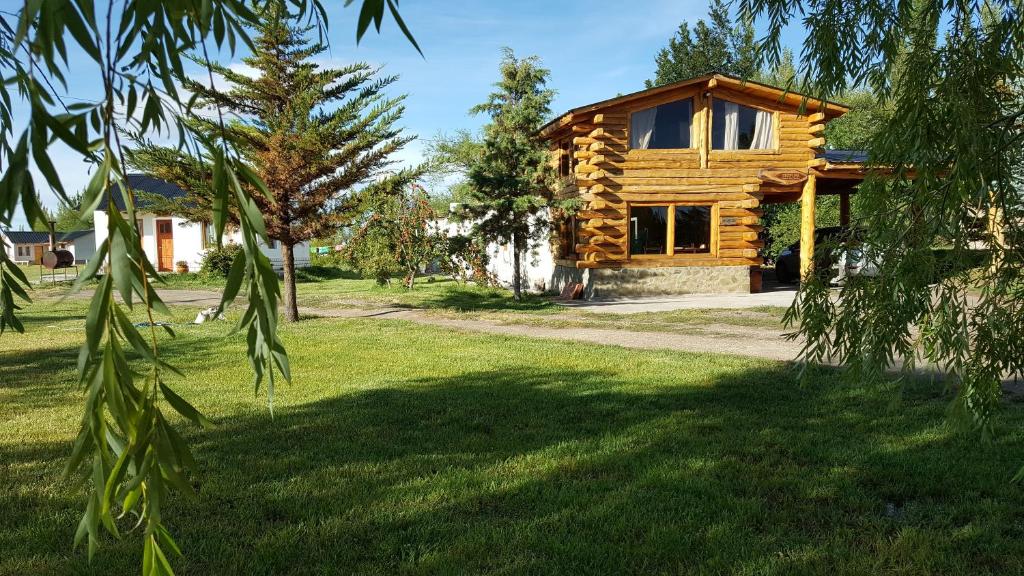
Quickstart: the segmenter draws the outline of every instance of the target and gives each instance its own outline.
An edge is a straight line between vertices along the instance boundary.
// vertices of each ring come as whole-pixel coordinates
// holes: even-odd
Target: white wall
[[[170,219],[173,227],[173,260],[175,268],[178,261],[185,261],[193,273],[200,270],[205,251],[203,247],[203,226],[198,223],[193,223],[178,217],[157,216],[150,213],[141,213],[137,216],[143,221],[142,230],[142,246],[154,268],[158,267],[158,257],[156,237],[156,221]],[[107,238],[107,217],[105,211],[96,211],[94,215],[96,230],[94,246],[97,246]],[[294,247],[296,267],[307,267],[310,263],[309,244],[304,242]],[[279,248],[271,249],[261,244],[261,251],[267,255],[276,269],[283,267]],[[237,232],[225,232],[224,244],[241,243],[241,234]]]
[[[23,252],[22,256],[18,254],[18,245],[12,243],[9,239],[5,238],[5,242],[7,245],[5,251],[10,259],[16,262],[26,262],[35,263],[35,246],[31,245],[21,245],[24,251],[26,247],[29,251],[27,257]]]
[[[76,262],[84,262],[89,260],[95,252],[95,243],[93,234],[88,234],[80,237],[71,242],[61,241],[57,244],[58,248],[70,251],[75,257]],[[48,249],[48,245],[41,248],[40,245],[21,245],[22,250],[28,249],[28,253],[18,254],[18,245],[13,244],[5,235],[4,240],[6,245],[5,251],[10,259],[17,262],[26,262],[35,263],[37,252],[41,252],[40,256]]]
[[[309,266],[311,261],[310,246],[308,242],[304,242],[293,246],[293,252],[296,268],[304,268]],[[278,270],[283,269],[283,260],[279,242],[273,249],[261,243],[261,250],[270,260],[274,268]]]
[[[28,255],[18,255],[18,245],[14,244],[6,235],[3,238],[5,247],[4,250],[8,257],[15,262],[22,262],[26,261],[35,263],[35,247],[32,245],[22,245],[22,250],[28,247],[29,251]]]
[[[544,292],[551,289],[550,283],[554,272],[554,260],[550,249],[544,242],[535,249],[527,251],[521,255],[521,265],[523,289],[532,292]],[[488,252],[490,256],[489,268],[502,285],[511,287],[513,281],[514,267],[514,255],[511,245],[501,245],[493,243],[488,245]]]
[[[554,274],[555,264],[551,249],[547,240],[541,240],[536,248],[526,251],[521,257],[522,286],[524,290],[532,292],[544,292],[552,289],[551,282]],[[491,242],[487,247],[487,253],[489,257],[488,271],[496,277],[500,284],[506,287],[512,287],[514,270],[514,255],[510,244],[500,244]],[[449,236],[468,234],[472,228],[472,222],[456,222],[440,218],[435,224],[440,230],[445,230]]]
[[[95,242],[95,232],[78,237],[71,242],[67,242],[66,249],[70,251],[74,254],[76,262],[82,263],[87,262],[91,259],[95,252],[96,245]]]

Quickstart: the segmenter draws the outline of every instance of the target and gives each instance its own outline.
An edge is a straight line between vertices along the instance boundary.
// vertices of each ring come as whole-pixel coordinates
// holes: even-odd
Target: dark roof
[[[136,208],[147,208],[148,203],[145,194],[157,195],[169,199],[181,198],[187,194],[175,184],[144,174],[128,174],[126,178],[129,186],[135,193],[142,193],[136,200]],[[113,194],[115,206],[120,210],[125,211],[125,207],[122,194],[118,191]],[[107,206],[107,199],[103,198],[98,208],[104,210]]]
[[[826,150],[818,154],[818,158],[822,158],[831,163],[865,163],[868,158],[868,152],[860,150]]]
[[[1,232],[15,244],[49,244],[49,236],[48,232],[27,231],[11,231],[5,230]],[[94,230],[83,230],[64,233],[60,232],[56,233],[56,240],[59,242],[69,242],[86,235],[93,234]]]
[[[669,84],[658,86],[573,108],[549,121],[537,133],[544,137],[563,126],[579,122],[572,115],[592,112],[602,108],[712,80],[737,90],[757,90],[762,93],[766,92],[781,99],[787,98],[793,101],[806,101],[808,109],[819,107],[830,119],[849,111],[849,107],[840,103],[814,98],[782,87],[774,86],[722,72],[709,72],[709,73]]]

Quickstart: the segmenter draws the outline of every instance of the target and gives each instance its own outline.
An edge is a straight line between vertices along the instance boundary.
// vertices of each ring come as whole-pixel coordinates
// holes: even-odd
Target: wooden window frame
[[[213,223],[203,222],[201,224],[201,244],[203,250],[209,250],[216,247],[216,238],[210,239],[210,231],[213,227]]]
[[[627,152],[644,153],[670,153],[674,152],[685,153],[692,153],[698,151],[700,147],[700,132],[695,121],[698,113],[698,92],[691,92],[686,95],[666,97],[641,106],[632,107],[627,110],[626,117],[625,148]],[[631,147],[632,116],[634,112],[657,107],[662,105],[685,100],[689,100],[691,104],[690,131],[690,147],[684,148],[671,148],[639,149]]]
[[[712,137],[714,126],[714,103],[716,99],[714,92],[707,97],[707,123],[706,144],[710,159],[725,159],[739,157],[746,155],[781,155],[780,122],[780,111],[748,101],[740,101],[736,98],[731,98],[727,95],[717,98],[724,102],[730,102],[745,107],[772,113],[772,148],[764,149],[742,149],[730,150],[713,148]]]
[[[719,203],[679,200],[675,201],[639,201],[627,203],[626,226],[626,260],[654,260],[670,258],[680,261],[691,260],[698,260],[719,257]],[[668,207],[667,217],[666,252],[658,254],[632,254],[631,229],[632,211],[634,207]],[[677,206],[686,206],[707,207],[711,208],[709,239],[709,253],[675,253],[675,211]]]

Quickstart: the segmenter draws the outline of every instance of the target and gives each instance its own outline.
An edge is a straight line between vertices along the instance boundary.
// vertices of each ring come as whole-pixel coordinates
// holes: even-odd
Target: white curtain
[[[767,111],[759,110],[756,113],[755,124],[755,128],[750,148],[753,149],[770,149],[772,146],[772,113]]]
[[[739,116],[739,108],[737,104],[732,102],[723,101],[724,115],[724,142],[723,149],[728,150],[734,150],[738,148],[739,130],[738,124]]]
[[[656,107],[633,112],[631,116],[630,147],[634,149],[648,149],[650,145],[653,134],[657,111]]]

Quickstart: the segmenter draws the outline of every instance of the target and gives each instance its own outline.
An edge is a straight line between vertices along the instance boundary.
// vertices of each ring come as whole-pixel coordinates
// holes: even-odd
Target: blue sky
[[[702,0],[642,0],[631,2],[619,0],[518,0],[406,0],[401,4],[403,16],[426,55],[422,58],[400,33],[393,21],[387,19],[379,36],[371,30],[357,46],[355,40],[355,7],[344,10],[342,0],[324,0],[329,7],[329,52],[323,56],[325,64],[363,61],[383,66],[383,72],[401,76],[391,91],[408,94],[403,124],[408,132],[420,136],[400,156],[405,163],[418,161],[425,140],[460,128],[477,129],[486,119],[467,115],[470,107],[485,100],[496,78],[501,47],[510,46],[519,56],[538,55],[551,71],[551,85],[557,92],[552,111],[557,114],[573,107],[643,88],[644,80],[653,76],[655,52],[665,45],[682,21],[694,22],[706,16],[707,4]],[[88,182],[88,167],[67,150],[53,151],[66,189],[79,190]],[[83,64],[81,72],[72,75],[68,93],[72,98],[95,99],[98,87]],[[782,40],[799,54],[803,30],[793,25]],[[56,205],[55,195],[43,190],[43,202],[52,207]],[[219,59],[223,62],[240,62],[241,54],[232,58],[225,54]],[[24,225],[24,219],[15,219],[14,228]],[[15,114],[26,112],[23,107],[16,107]]]

